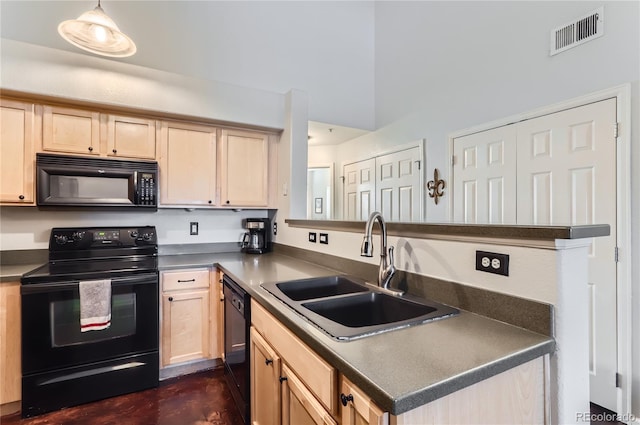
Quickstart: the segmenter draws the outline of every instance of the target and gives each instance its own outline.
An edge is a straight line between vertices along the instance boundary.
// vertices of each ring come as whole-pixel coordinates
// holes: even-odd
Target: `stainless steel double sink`
[[[408,295],[401,295],[389,293],[360,279],[346,275],[337,275],[324,277],[304,279],[284,282],[264,283],[261,286],[310,322],[337,340],[347,341],[401,328],[416,325],[458,314],[458,310],[454,308]]]

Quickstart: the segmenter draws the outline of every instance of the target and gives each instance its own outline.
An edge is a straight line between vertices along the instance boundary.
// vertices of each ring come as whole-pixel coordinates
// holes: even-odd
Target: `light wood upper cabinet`
[[[34,152],[34,147],[36,136],[35,104],[4,99],[0,99],[0,204],[15,204],[34,205],[34,165],[35,161]]]
[[[384,412],[363,392],[346,378],[342,375],[340,381],[340,396],[341,404],[340,408],[342,425],[387,425],[389,422],[388,414]]]
[[[162,367],[191,360],[210,358],[210,341],[211,335],[209,306],[210,308],[209,269],[200,269],[198,270],[184,270],[172,272],[162,272],[162,281]]]
[[[21,369],[21,315],[20,282],[0,283],[0,360],[0,405],[0,415],[15,413],[20,409],[21,391],[21,380],[22,376]]]
[[[100,155],[100,115],[98,112],[44,105],[43,110],[43,123],[42,150],[49,152],[71,153],[91,155]]]
[[[220,152],[220,174],[221,192],[220,203],[224,206],[232,206],[267,207],[269,182],[268,176],[269,156],[269,139],[268,134],[238,130],[229,130],[225,129],[221,131]]]
[[[159,131],[160,147],[160,184],[161,190],[160,201],[161,205],[216,205],[216,127],[172,122],[161,122]]]
[[[102,114],[96,111],[44,105],[43,110],[43,120],[42,151],[67,154],[77,154],[116,157],[138,159],[156,159],[156,128],[155,121],[150,119],[108,114]]]
[[[153,160],[156,159],[156,125],[154,120],[112,115],[106,116],[107,144],[107,149],[106,154],[109,156],[131,158],[149,159]]]

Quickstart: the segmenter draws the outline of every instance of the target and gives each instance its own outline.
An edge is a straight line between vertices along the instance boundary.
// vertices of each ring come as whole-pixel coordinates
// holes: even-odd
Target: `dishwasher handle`
[[[235,309],[239,311],[243,316],[244,314],[244,303],[242,299],[240,298],[234,293],[232,296],[231,303]]]

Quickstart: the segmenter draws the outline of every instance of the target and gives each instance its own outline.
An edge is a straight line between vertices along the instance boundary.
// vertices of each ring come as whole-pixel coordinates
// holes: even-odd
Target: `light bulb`
[[[103,43],[107,40],[107,32],[105,28],[99,25],[93,25],[92,27],[92,31],[95,38],[98,42]]]

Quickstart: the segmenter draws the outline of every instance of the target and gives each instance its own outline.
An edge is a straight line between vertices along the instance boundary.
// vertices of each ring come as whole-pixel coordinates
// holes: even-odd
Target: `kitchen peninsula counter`
[[[336,341],[304,319],[260,286],[264,282],[278,282],[306,278],[339,274],[338,271],[278,253],[255,255],[236,253],[216,253],[160,256],[159,266],[161,270],[213,266],[218,266],[297,336],[364,391],[385,411],[398,415],[554,351],[555,345],[553,338],[502,322],[462,310],[459,315],[442,320],[345,342]]]

